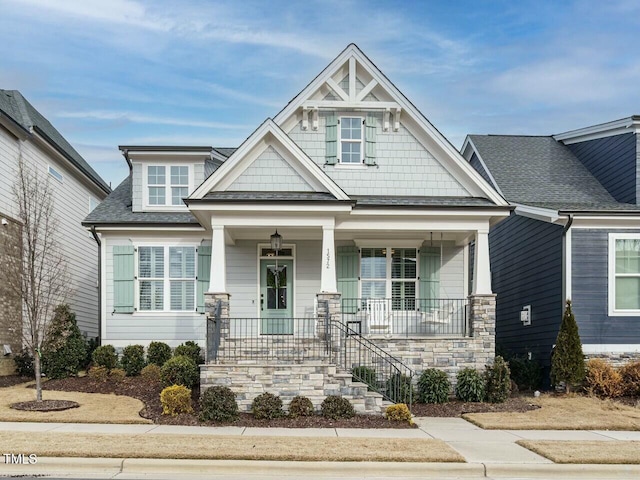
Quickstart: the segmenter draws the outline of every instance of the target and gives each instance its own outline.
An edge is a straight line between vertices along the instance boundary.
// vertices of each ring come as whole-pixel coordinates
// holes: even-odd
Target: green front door
[[[293,260],[277,260],[273,258],[260,260],[260,274],[261,334],[271,335],[278,334],[293,334]]]

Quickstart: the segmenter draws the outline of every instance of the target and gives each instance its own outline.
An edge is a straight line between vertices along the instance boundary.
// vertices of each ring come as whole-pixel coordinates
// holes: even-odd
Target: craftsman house
[[[174,345],[193,339],[207,349],[207,363],[201,367],[202,384],[224,383],[247,395],[247,401],[265,389],[285,396],[303,392],[318,404],[323,395],[338,391],[365,402],[366,391],[349,385],[353,367],[366,366],[377,372],[376,388],[389,397],[382,386],[395,374],[411,375],[431,366],[441,367],[452,376],[462,367],[482,368],[494,358],[494,296],[490,280],[488,235],[490,227],[509,215],[511,207],[376,66],[352,43],[275,116],[264,121],[238,148],[120,146],[132,173],[83,223],[100,234],[102,245],[102,341],[119,347],[158,340]]]

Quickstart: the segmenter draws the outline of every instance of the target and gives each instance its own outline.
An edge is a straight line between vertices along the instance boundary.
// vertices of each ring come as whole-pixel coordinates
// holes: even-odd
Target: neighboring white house
[[[326,300],[333,320],[349,326],[351,337],[403,360],[416,373],[429,366],[440,366],[452,375],[465,366],[482,367],[494,358],[494,304],[489,266],[488,234],[490,226],[509,215],[510,206],[353,43],[349,46],[272,119],[266,119],[238,149],[120,146],[132,173],[83,223],[99,232],[102,240],[102,341],[119,347],[158,340],[174,345],[191,339],[206,346],[207,321],[213,301],[222,300],[223,344],[213,360],[226,365],[249,358],[263,364],[287,359],[296,346],[281,354],[268,353],[264,342],[287,342],[289,337],[325,337],[318,326],[326,319]],[[233,339],[240,339],[235,350],[229,350]],[[274,251],[272,239],[284,243]],[[203,366],[203,379],[212,378]],[[316,351],[307,358],[323,356]]]
[[[91,234],[80,223],[112,190],[50,123],[17,90],[0,90],[0,216],[2,220],[0,227],[0,236],[10,231],[19,236],[19,225],[16,220],[16,206],[12,191],[20,155],[23,159],[27,168],[34,169],[44,178],[48,178],[54,188],[54,200],[60,239],[72,279],[72,293],[69,302],[76,316],[80,329],[89,337],[97,337],[99,333],[98,256],[98,246]],[[10,311],[0,308],[0,344],[9,344],[15,353],[20,352],[20,323],[19,305],[4,292],[0,296],[0,305],[11,305]]]

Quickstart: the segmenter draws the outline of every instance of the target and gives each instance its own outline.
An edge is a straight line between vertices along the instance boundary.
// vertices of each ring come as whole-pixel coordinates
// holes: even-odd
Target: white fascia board
[[[640,229],[640,215],[628,216],[580,216],[577,214],[573,214],[573,218],[572,229]]]
[[[549,223],[557,223],[559,219],[567,218],[559,215],[557,210],[550,209],[519,204],[514,204],[516,205],[515,214],[517,215],[534,219]]]
[[[566,145],[602,138],[629,133],[640,133],[640,120],[637,120],[632,117],[628,117],[622,119],[570,131],[553,135],[554,140],[560,141]]]
[[[279,203],[271,203],[264,201],[265,202],[247,203],[220,203],[216,204],[200,203],[191,205],[191,211],[205,211],[218,212],[222,211],[247,212],[259,211],[274,212],[302,212],[306,213],[323,212],[338,212],[342,213],[351,211],[352,206],[348,204],[332,205],[322,204],[318,205],[308,204],[296,204],[293,202],[285,204]]]
[[[200,163],[212,157],[211,152],[197,152],[181,151],[177,149],[172,151],[128,151],[127,155],[131,161],[142,161],[146,162],[153,161],[162,161],[181,162],[183,161]]]
[[[475,188],[475,190],[498,205],[508,205],[507,201],[472,167],[453,146],[392,83],[361,51],[355,44],[351,44],[340,54],[304,89],[273,119],[279,125],[285,124],[311,96],[320,87],[340,68],[352,57],[358,61],[378,83],[381,87],[385,89],[398,104],[403,111],[403,118],[409,117],[414,120],[422,132],[430,138],[443,155],[437,155],[437,152],[431,151],[438,159],[456,167],[452,172],[460,182],[458,175],[465,177]],[[418,140],[426,147],[429,142],[425,142],[423,137],[417,136]],[[384,108],[382,103],[378,103],[380,109]],[[343,102],[338,102],[341,106],[345,106]],[[418,132],[412,132],[415,136]]]
[[[4,113],[0,112],[0,125],[7,129],[10,133],[18,139],[25,141],[29,136],[31,134],[16,123]]]
[[[481,165],[491,181],[493,187],[497,190],[500,195],[506,199],[497,182],[490,171],[479,152],[470,136],[467,136],[464,142],[461,150],[462,154],[466,160],[470,163],[471,158],[473,153],[475,153]]]
[[[334,227],[335,223],[335,217],[324,213],[324,215],[294,215],[276,212],[256,215],[249,211],[247,215],[210,215],[210,225],[220,225],[226,227],[236,227],[243,228],[266,227],[274,228],[295,227]]]
[[[431,218],[432,219],[404,217],[384,218],[377,217],[365,218],[341,217],[336,219],[336,231],[341,230],[352,230],[360,232],[368,231],[370,235],[375,232],[402,232],[406,231],[419,232],[454,232],[489,231],[489,221],[485,218],[472,219],[466,218],[447,217]]]

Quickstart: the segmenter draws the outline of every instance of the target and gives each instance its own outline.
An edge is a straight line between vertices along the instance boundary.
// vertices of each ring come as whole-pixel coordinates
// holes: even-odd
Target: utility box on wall
[[[531,325],[531,305],[525,305],[520,313],[520,321],[522,322],[523,326],[527,326]]]

